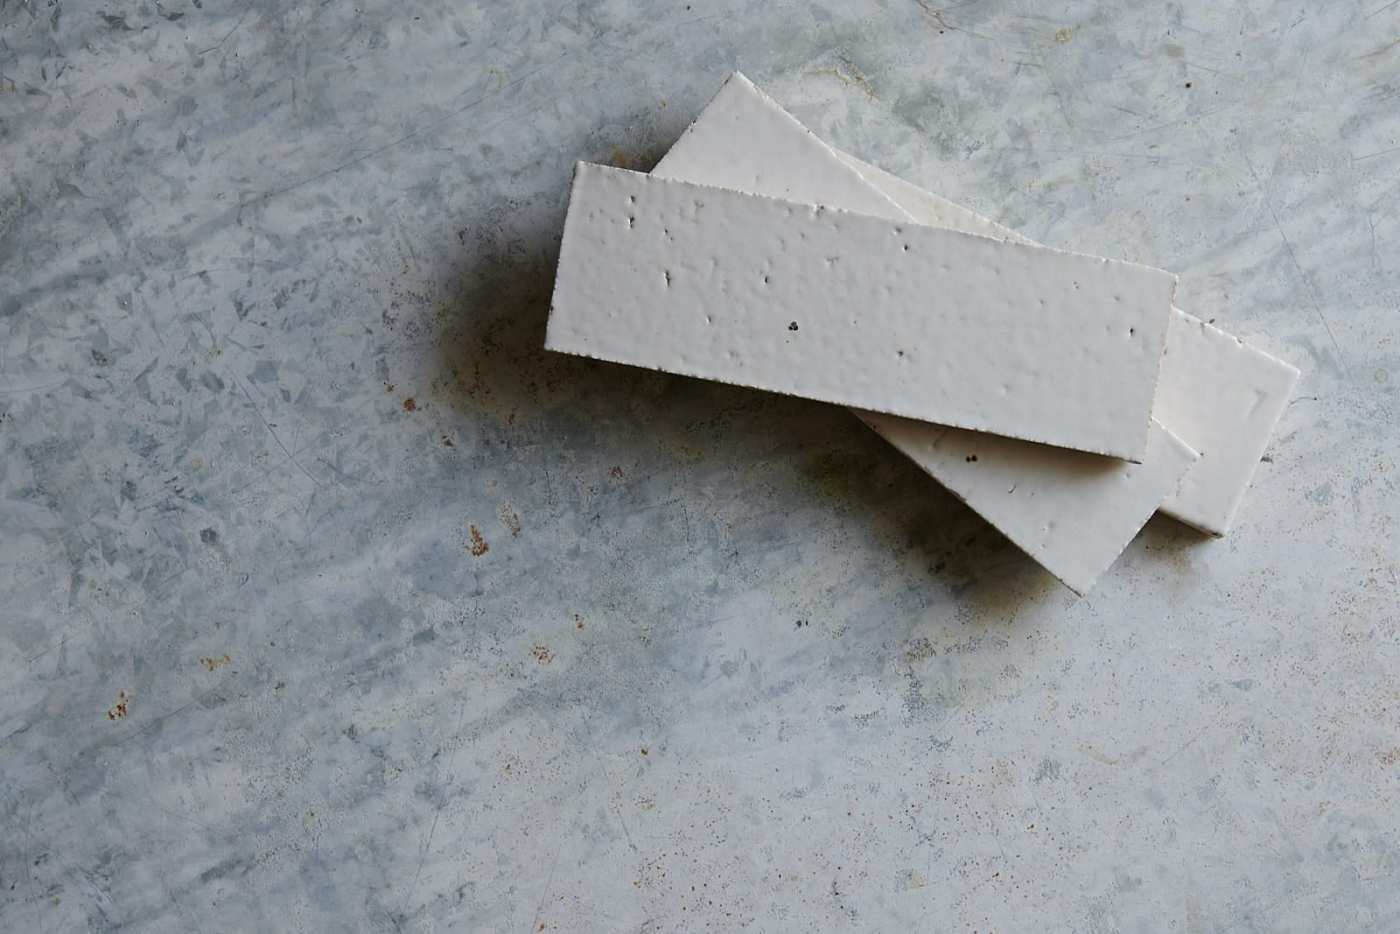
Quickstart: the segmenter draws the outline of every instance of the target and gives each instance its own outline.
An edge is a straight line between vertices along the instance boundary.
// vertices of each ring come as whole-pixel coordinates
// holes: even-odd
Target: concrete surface
[[[1400,398],[1400,6],[1392,2],[934,2],[506,3],[0,0],[0,930],[13,931],[471,930],[1400,931]],[[1181,304],[1299,364],[1305,376],[1230,538],[1213,542],[1156,519],[1087,600],[1076,600],[842,410],[546,355],[539,348],[570,167],[578,157],[648,167],[736,66],[834,142],[1053,245],[1158,263],[1182,272]]]

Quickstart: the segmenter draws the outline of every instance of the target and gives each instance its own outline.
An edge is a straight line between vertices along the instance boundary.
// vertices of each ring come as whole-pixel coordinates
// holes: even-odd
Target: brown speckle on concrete
[[[489,551],[489,545],[475,525],[469,525],[469,530],[470,542],[469,549],[472,556],[479,557],[485,554]]]
[[[402,405],[405,412],[414,412],[417,408],[417,404],[414,397],[408,397],[403,400]]]
[[[205,667],[207,671],[212,672],[221,667],[228,664],[232,661],[231,656],[226,654],[216,657],[209,656],[199,658],[199,663]]]
[[[530,652],[531,656],[540,664],[550,664],[554,657],[552,651],[545,645],[541,643],[537,643],[532,648]]]
[[[126,718],[129,711],[130,694],[124,689],[118,691],[117,702],[108,710],[106,715],[108,719],[113,721]]]

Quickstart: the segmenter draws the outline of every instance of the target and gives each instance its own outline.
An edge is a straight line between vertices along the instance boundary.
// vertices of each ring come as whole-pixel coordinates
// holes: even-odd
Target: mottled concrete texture
[[[912,929],[946,931],[1400,931],[1400,532],[1400,5],[1380,0],[1131,3],[896,0],[436,3],[425,0],[0,0],[0,930],[592,931]],[[1086,600],[1075,598],[840,409],[560,357],[539,350],[572,162],[582,158],[648,168],[735,67],[836,143],[1051,244],[1178,269],[1181,305],[1300,365],[1305,374],[1230,538],[1212,542],[1157,518]]]

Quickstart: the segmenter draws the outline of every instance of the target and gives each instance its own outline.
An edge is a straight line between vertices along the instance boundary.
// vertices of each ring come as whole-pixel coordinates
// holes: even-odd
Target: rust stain
[[[498,510],[498,517],[505,528],[510,532],[512,536],[519,536],[522,528],[520,518],[509,503],[503,503]]]
[[[530,652],[531,656],[540,664],[550,664],[554,658],[553,654],[547,646],[541,643],[537,643],[532,648]]]
[[[200,657],[199,662],[205,667],[207,671],[212,672],[221,667],[228,664],[232,661],[231,656],[226,653],[218,657]]]
[[[417,408],[417,404],[414,397],[408,397],[403,400],[402,405],[403,409],[407,412],[414,412]]]
[[[475,557],[480,557],[489,551],[489,545],[475,525],[469,525],[469,533],[471,541],[469,548],[471,554]]]
[[[126,718],[129,711],[129,706],[130,696],[126,690],[122,688],[118,693],[117,703],[108,710],[106,715],[108,719],[113,721]]]
[[[576,630],[583,630],[585,627],[585,622],[583,617],[579,614],[574,614],[573,618],[575,622],[575,626]]]

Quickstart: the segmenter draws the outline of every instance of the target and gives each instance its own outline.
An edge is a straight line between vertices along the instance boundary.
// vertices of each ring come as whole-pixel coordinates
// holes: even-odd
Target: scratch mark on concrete
[[[218,689],[211,689],[169,712],[157,717],[144,726],[116,740],[114,745],[123,745],[140,736],[191,707],[218,693]]]
[[[234,379],[257,416],[277,445],[291,462],[319,489],[323,485],[301,465],[282,441],[270,424],[263,415],[246,387],[241,380]]]
[[[1358,60],[1363,60],[1380,56],[1394,48],[1400,44],[1400,37],[1389,42],[1377,49],[1364,55],[1358,56]]]
[[[537,907],[531,922],[530,931],[533,932],[544,927],[538,920],[543,911],[545,902],[552,887],[560,855],[564,845],[565,839],[561,836],[560,841],[555,851],[545,885],[538,902]]]
[[[1290,260],[1303,284],[1311,305],[1321,323],[1336,353],[1344,375],[1349,379],[1349,368],[1344,354],[1327,320],[1315,295],[1310,281],[1297,259],[1295,251],[1282,226],[1278,215],[1273,205],[1271,194],[1260,178],[1247,154],[1241,147],[1241,154],[1255,183],[1259,187],[1276,229],[1280,236]]]
[[[1362,161],[1396,152],[1400,152],[1400,147],[1392,147],[1378,151],[1359,156],[1354,156],[1352,161],[1357,162]]]
[[[232,28],[214,45],[208,48],[201,50],[197,54],[202,55],[215,50],[223,46],[226,41],[236,32],[240,29],[252,4],[252,0],[247,0],[239,17]]]
[[[940,31],[955,31],[984,40],[992,41],[992,37],[960,26],[947,20],[946,13],[950,10],[969,5],[968,3],[956,4],[950,7],[938,8],[933,7],[927,0],[915,0],[925,16],[940,28]]]
[[[425,841],[421,849],[418,864],[409,890],[407,894],[401,914],[408,910],[416,893],[421,875],[435,835],[442,811],[446,803],[446,789],[437,806]],[[455,775],[455,766],[463,744],[459,744],[453,751],[449,760],[446,781],[451,782]],[[460,736],[465,719],[466,709],[466,701],[459,706],[459,715],[456,728],[452,735],[453,739]]]

